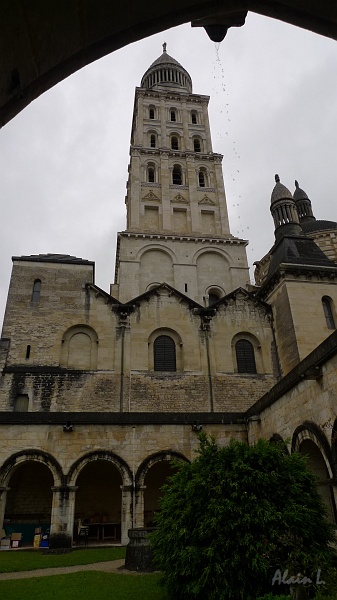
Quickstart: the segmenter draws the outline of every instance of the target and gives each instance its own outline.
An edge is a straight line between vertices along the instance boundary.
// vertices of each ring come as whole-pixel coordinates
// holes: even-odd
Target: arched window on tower
[[[154,349],[154,371],[176,371],[176,349],[174,340],[170,337],[166,335],[161,335],[155,339],[153,347]]]
[[[191,111],[191,123],[193,124],[197,124],[197,112],[195,111]]]
[[[177,120],[177,114],[175,109],[171,109],[170,112],[170,120],[174,122],[178,121]]]
[[[35,303],[39,302],[40,298],[41,286],[41,281],[40,279],[36,279],[34,282],[33,286],[32,295],[32,302],[36,302]]]
[[[177,164],[176,163],[173,167],[172,176],[172,183],[175,185],[182,185],[182,173],[181,166]]]
[[[201,152],[201,142],[200,138],[193,138],[193,142],[194,152]]]
[[[153,163],[149,163],[147,166],[147,181],[150,183],[154,183],[155,181],[155,166]]]
[[[155,148],[156,146],[156,136],[155,134],[151,134],[150,137],[150,146],[151,148]]]
[[[207,171],[204,167],[200,167],[198,175],[199,187],[207,187],[208,185],[208,178]]]
[[[176,150],[180,149],[179,148],[179,144],[178,137],[176,136],[172,136],[171,139],[171,149]]]
[[[334,315],[333,307],[333,303],[331,298],[325,295],[322,299],[322,304],[326,322],[328,329],[332,330],[336,329]]]
[[[241,339],[237,341],[235,346],[237,365],[237,369],[238,373],[257,374],[256,366],[254,350],[253,344],[249,341],[245,339]]]
[[[155,120],[155,111],[154,107],[149,107],[149,118],[153,120],[154,118]]]

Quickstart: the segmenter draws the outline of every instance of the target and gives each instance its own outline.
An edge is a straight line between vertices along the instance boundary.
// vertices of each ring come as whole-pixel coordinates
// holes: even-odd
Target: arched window
[[[154,107],[150,107],[149,110],[149,118],[151,119],[155,119],[155,111]]]
[[[238,373],[257,373],[256,368],[254,349],[253,345],[249,340],[241,339],[237,341],[235,347]]]
[[[176,111],[175,109],[171,109],[170,112],[170,120],[174,122],[178,121],[177,120],[176,115]]]
[[[150,146],[151,148],[155,148],[156,146],[156,138],[155,134],[151,134],[150,139]]]
[[[38,279],[34,281],[32,295],[32,302],[39,302],[40,298],[41,286],[41,280]]]
[[[182,173],[181,166],[176,164],[177,165],[174,165],[172,173],[172,181],[174,185],[182,185]]]
[[[149,163],[147,166],[147,181],[151,183],[154,183],[155,181],[155,166],[153,163]]]
[[[193,124],[197,124],[197,115],[196,111],[192,111],[191,114],[191,123]]]
[[[212,291],[208,294],[208,304],[211,305],[215,303],[219,300],[219,295],[216,293]]]
[[[193,141],[194,152],[201,152],[201,143],[199,138],[194,138]]]
[[[199,171],[199,187],[205,187],[205,174],[203,170],[201,168]]]
[[[331,298],[324,296],[322,299],[322,304],[325,317],[326,321],[327,327],[332,330],[336,328],[335,323],[335,321],[333,313],[333,304]]]
[[[19,394],[15,397],[14,404],[14,412],[27,412],[28,410],[29,402],[29,398],[27,394]]]
[[[179,148],[179,144],[178,137],[176,136],[172,136],[171,139],[171,148],[174,150],[178,150]]]
[[[174,340],[170,337],[166,335],[161,335],[155,339],[153,347],[154,349],[154,371],[176,371],[176,349]]]

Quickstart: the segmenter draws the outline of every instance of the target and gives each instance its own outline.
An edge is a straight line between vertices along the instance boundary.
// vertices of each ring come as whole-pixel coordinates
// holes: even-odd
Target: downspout
[[[210,360],[209,345],[209,324],[204,324],[205,330],[204,328],[205,333],[206,349],[207,359],[208,377],[209,385],[210,407],[210,412],[214,412],[214,411],[213,388],[211,370]]]
[[[123,412],[123,406],[124,384],[124,348],[125,334],[125,330],[126,324],[121,322],[120,324],[121,330],[121,369],[120,378],[121,376],[120,383],[120,412]]]
[[[270,320],[274,345],[275,349],[276,362],[277,372],[277,377],[279,381],[282,377],[281,363],[280,362],[277,344],[276,339],[276,335],[274,325],[274,319],[272,311],[271,313]]]

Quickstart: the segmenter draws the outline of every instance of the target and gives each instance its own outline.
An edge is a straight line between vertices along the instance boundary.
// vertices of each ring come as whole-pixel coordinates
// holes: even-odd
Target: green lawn
[[[32,570],[42,568],[69,566],[93,563],[119,559],[125,557],[125,548],[115,547],[110,548],[94,549],[87,548],[82,550],[76,550],[66,554],[54,555],[42,554],[40,550],[32,551],[17,550],[4,551],[0,551],[0,573]]]
[[[0,598],[30,600],[34,598],[43,598],[43,600],[145,600],[167,600],[167,596],[158,584],[161,575],[155,574],[134,575],[114,574],[91,571],[84,571],[79,573],[28,579],[5,581],[0,581]]]

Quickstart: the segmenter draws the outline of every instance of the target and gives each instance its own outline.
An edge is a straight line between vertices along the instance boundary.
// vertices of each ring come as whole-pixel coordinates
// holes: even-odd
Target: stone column
[[[219,205],[221,228],[221,235],[227,235],[230,233],[226,199],[224,184],[222,169],[221,160],[222,162],[222,155],[214,155],[215,187],[218,199]]]
[[[182,151],[186,151],[190,150],[189,141],[189,130],[188,126],[189,122],[189,114],[187,108],[187,104],[185,99],[183,99],[182,102],[182,111],[183,133],[183,142]]]
[[[135,510],[134,520],[134,524],[133,527],[135,528],[144,527],[144,492],[147,486],[143,485],[139,485],[136,489]]]
[[[161,175],[162,197],[162,227],[163,231],[172,231],[171,216],[170,189],[171,179],[171,175],[172,171],[169,167],[169,152],[161,150],[160,152],[161,168]]]
[[[160,98],[160,110],[161,132],[161,138],[160,147],[163,148],[167,148],[167,133],[166,126],[167,116],[167,112],[165,100],[164,96]]]
[[[8,487],[4,486],[0,486],[0,529],[4,528],[3,527],[3,523],[6,505],[7,496],[7,492],[11,489]]]
[[[133,489],[133,485],[121,485],[122,494],[121,517],[121,545],[127,545],[129,541],[128,534],[128,530],[132,528],[132,511]]]
[[[75,494],[77,487],[73,486],[62,485],[52,487],[53,495],[51,519],[50,540],[50,548],[64,548],[72,546],[74,521],[75,503]]]
[[[210,127],[208,113],[208,107],[207,109],[208,104],[204,101],[203,103],[202,101],[203,117],[203,122],[205,130],[206,142],[206,149],[203,151],[207,153],[212,152],[212,145]]]
[[[144,121],[144,106],[143,101],[144,93],[138,90],[138,107],[137,105],[138,110],[136,115],[137,123],[135,130],[135,139],[130,143],[137,146],[144,146],[144,139],[143,141],[144,134],[144,129],[143,125]]]

